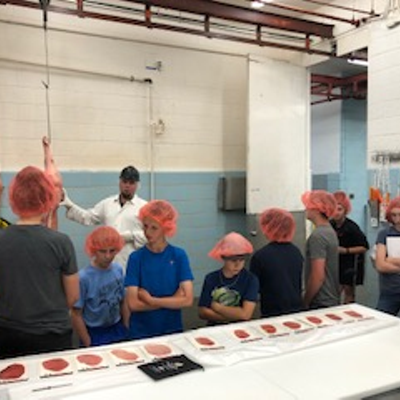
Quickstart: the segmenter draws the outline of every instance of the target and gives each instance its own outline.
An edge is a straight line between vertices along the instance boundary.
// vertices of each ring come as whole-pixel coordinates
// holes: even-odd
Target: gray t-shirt
[[[308,239],[306,245],[306,260],[305,277],[307,282],[310,275],[311,265],[311,260],[316,259],[326,259],[325,270],[325,279],[319,291],[311,301],[310,308],[314,308],[335,306],[340,304],[339,270],[338,239],[334,229],[329,225],[324,225],[322,226],[316,227]]]
[[[40,225],[11,225],[0,234],[0,326],[25,332],[38,334],[57,333],[64,333],[71,329],[71,324],[63,286],[62,276],[77,273],[77,268],[75,252],[71,241],[67,235]]]

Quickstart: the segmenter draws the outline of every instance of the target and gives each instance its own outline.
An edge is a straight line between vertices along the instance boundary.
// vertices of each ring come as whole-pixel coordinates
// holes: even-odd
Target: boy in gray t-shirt
[[[340,295],[338,257],[338,240],[335,232],[329,222],[329,218],[334,215],[336,208],[336,201],[333,195],[323,190],[315,190],[302,195],[302,201],[306,209],[306,218],[315,225],[315,229],[307,240],[306,245],[305,288],[304,301],[304,305],[309,308],[315,308],[335,306],[340,304]]]

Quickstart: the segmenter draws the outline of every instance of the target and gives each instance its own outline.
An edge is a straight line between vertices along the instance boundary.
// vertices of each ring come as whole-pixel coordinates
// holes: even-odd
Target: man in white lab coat
[[[64,200],[59,204],[65,206],[67,210],[66,215],[68,219],[75,221],[84,225],[96,225],[101,224],[114,227],[121,235],[125,239],[125,244],[121,251],[116,255],[114,261],[122,265],[125,271],[128,257],[131,252],[143,246],[146,242],[141,223],[138,218],[138,214],[141,207],[148,202],[141,198],[136,193],[140,179],[139,171],[134,166],[127,166],[121,171],[119,179],[119,185],[120,193],[106,198],[97,203],[93,208],[88,209],[84,209],[74,203],[69,197],[64,188]]]

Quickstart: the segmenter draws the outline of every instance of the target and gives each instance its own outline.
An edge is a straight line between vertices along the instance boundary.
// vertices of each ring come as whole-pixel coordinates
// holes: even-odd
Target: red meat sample
[[[277,329],[273,325],[267,324],[263,324],[262,326],[261,324],[261,328],[266,332],[270,334],[276,333]]]
[[[93,366],[95,366],[101,363],[103,359],[99,356],[94,354],[80,354],[82,355],[78,355],[77,358],[80,363],[85,364],[92,367]]]
[[[298,323],[293,321],[286,321],[282,324],[285,326],[291,329],[296,330],[301,328],[301,324]]]
[[[171,353],[172,352],[170,347],[167,346],[162,344],[148,344],[144,346],[146,347],[145,348],[148,353],[158,357],[165,356]]]
[[[346,314],[352,317],[357,318],[362,318],[363,316],[359,313],[355,311],[351,310],[347,310],[349,311],[345,311]]]
[[[205,346],[211,346],[215,345],[214,341],[206,337],[196,337],[195,339],[200,345]]]
[[[342,318],[341,317],[337,315],[332,313],[330,313],[326,314],[327,317],[333,320],[338,321],[342,320]]]
[[[234,333],[237,337],[241,339],[245,339],[249,337],[250,335],[249,333],[242,329],[236,329],[234,332]]]
[[[322,320],[320,318],[313,316],[308,316],[307,319],[308,320],[312,323],[317,325],[322,323]]]
[[[0,379],[5,380],[11,380],[20,378],[25,372],[25,368],[23,364],[14,363],[16,364],[11,364],[7,366],[7,367],[0,371]]]
[[[43,362],[42,363],[43,367],[48,370],[51,371],[55,372],[59,372],[66,368],[69,364],[65,359],[59,358],[53,358],[55,359],[50,359]]]
[[[138,359],[139,357],[136,353],[127,351],[122,349],[115,349],[110,352],[116,357],[126,361],[134,361]]]

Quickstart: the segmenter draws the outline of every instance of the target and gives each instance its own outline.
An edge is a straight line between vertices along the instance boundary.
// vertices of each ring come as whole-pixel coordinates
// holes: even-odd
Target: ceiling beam
[[[125,0],[130,3],[144,4],[148,6],[162,7],[162,8],[212,17],[232,21],[287,31],[312,35],[328,39],[333,38],[333,25],[304,20],[276,14],[251,10],[243,7],[239,7],[207,0]]]

